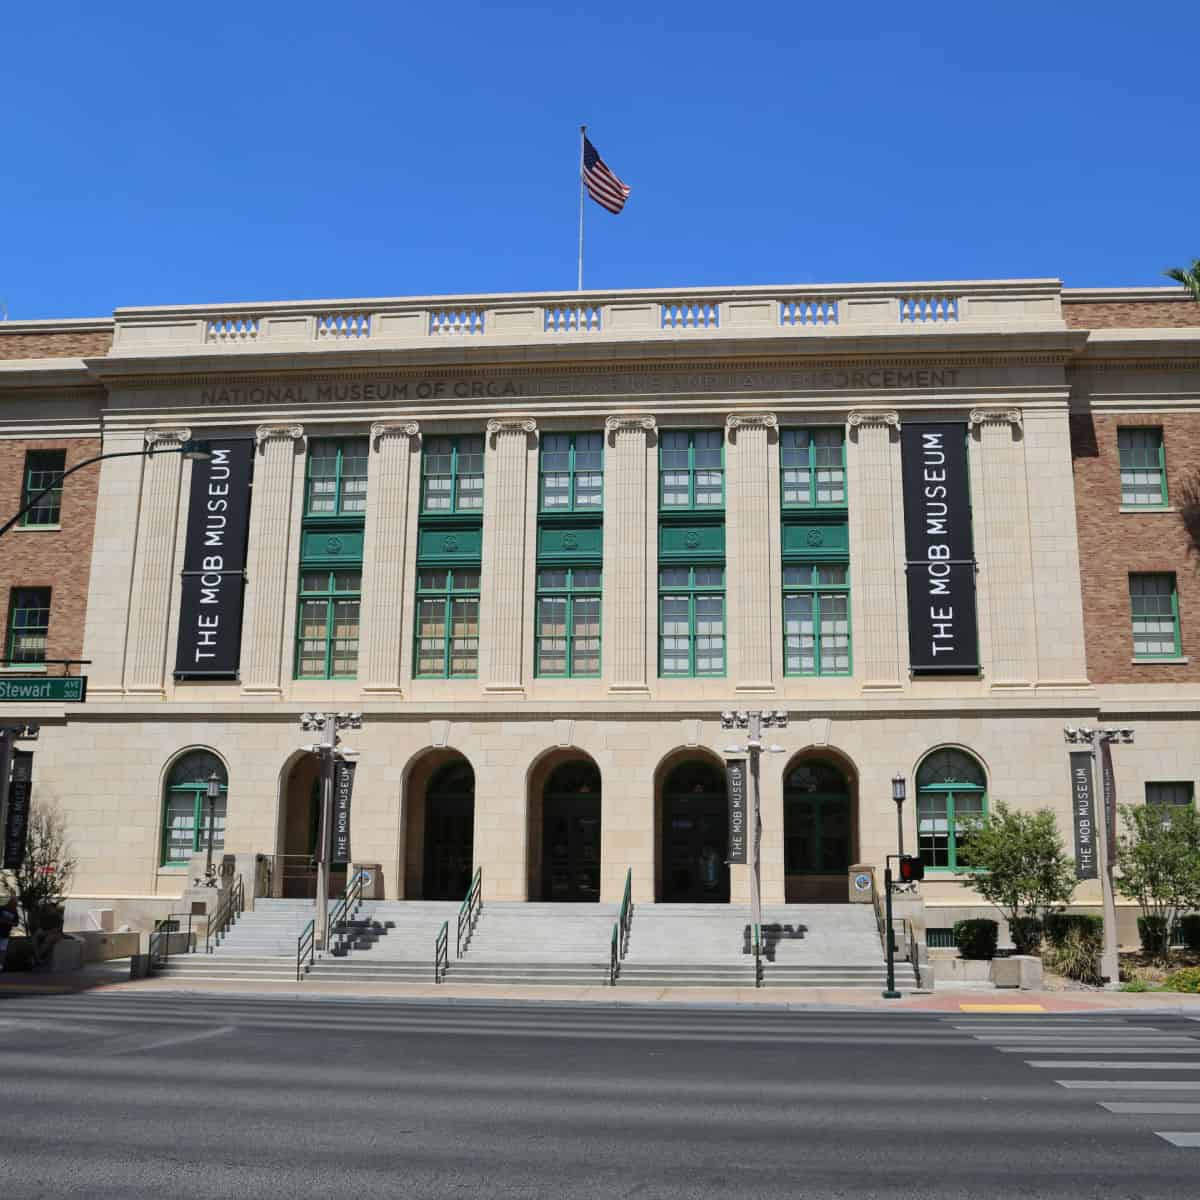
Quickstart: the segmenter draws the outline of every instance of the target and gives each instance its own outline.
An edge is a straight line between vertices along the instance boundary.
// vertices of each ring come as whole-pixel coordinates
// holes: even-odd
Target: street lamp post
[[[1085,744],[1092,763],[1092,777],[1095,778],[1096,746],[1101,745],[1101,816],[1094,821],[1099,863],[1104,932],[1100,971],[1105,987],[1111,990],[1119,988],[1119,954],[1113,873],[1117,832],[1115,826],[1115,784],[1109,747],[1113,743],[1132,744],[1135,730],[1128,728],[1068,727],[1064,729],[1065,740],[1071,745]]]
[[[898,773],[892,778],[892,798],[896,805],[897,823],[897,851],[902,857],[904,853],[903,840],[902,810],[906,796],[906,779]]]
[[[901,995],[895,986],[895,950],[893,920],[893,881],[891,865],[891,856],[885,856],[884,880],[885,892],[885,939],[887,976],[886,987],[882,994],[884,999],[899,999]],[[906,779],[898,773],[892,778],[892,798],[896,805],[897,819],[898,857],[903,857],[902,809],[906,794]]]
[[[218,887],[218,883],[212,860],[213,852],[215,813],[215,804],[220,792],[220,778],[214,770],[208,778],[206,786],[207,810],[207,839],[206,862],[204,886],[212,888]]]

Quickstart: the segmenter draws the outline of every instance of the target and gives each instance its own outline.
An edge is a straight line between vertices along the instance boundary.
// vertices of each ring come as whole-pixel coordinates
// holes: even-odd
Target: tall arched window
[[[925,867],[954,869],[968,865],[960,861],[958,844],[972,819],[980,817],[986,812],[986,776],[980,763],[966,752],[953,748],[942,748],[931,753],[922,761],[917,773],[917,809],[919,852]]]
[[[208,828],[208,783],[214,772],[219,782],[219,794],[213,806],[213,851],[223,850],[227,797],[227,772],[219,758],[208,750],[192,750],[181,755],[172,765],[168,773],[165,790],[161,861],[164,866],[187,865],[193,853],[207,848]]]

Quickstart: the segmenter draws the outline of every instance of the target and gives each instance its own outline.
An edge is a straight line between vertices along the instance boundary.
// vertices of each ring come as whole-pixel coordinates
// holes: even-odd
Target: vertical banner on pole
[[[345,865],[351,861],[350,835],[351,803],[356,763],[338,759],[335,764],[331,864],[336,865]]]
[[[747,760],[743,758],[731,758],[726,760],[729,821],[728,853],[726,861],[731,865],[744,865],[748,863],[747,791],[746,787],[747,773]]]
[[[1105,831],[1107,839],[1107,865],[1111,867],[1116,864],[1117,853],[1117,798],[1112,756],[1110,743],[1106,740],[1101,740],[1101,751],[1102,788],[1104,808]]]
[[[12,767],[8,806],[4,832],[4,844],[3,867],[9,870],[19,870],[23,865],[27,846],[32,784],[32,751],[13,750]]]
[[[1089,751],[1069,753],[1072,794],[1072,806],[1077,880],[1098,879],[1092,756]]]

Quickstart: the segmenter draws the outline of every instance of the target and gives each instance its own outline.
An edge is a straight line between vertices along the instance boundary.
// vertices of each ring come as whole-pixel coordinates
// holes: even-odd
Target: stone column
[[[416,422],[373,424],[370,431],[371,461],[368,474],[368,506],[365,525],[363,569],[362,672],[364,692],[401,695],[402,632],[411,594],[405,568],[416,552],[410,548],[408,526],[412,447],[420,432]]]
[[[124,680],[126,691],[162,694],[173,588],[182,470],[181,444],[192,436],[190,429],[148,430],[145,435],[146,447],[153,452],[145,461],[138,519],[126,649]]]
[[[899,438],[900,417],[896,411],[862,410],[848,413],[848,448],[847,459],[854,671],[865,691],[886,691],[900,689],[902,664],[907,662],[902,483]]]
[[[487,619],[481,611],[481,623],[487,666],[484,689],[487,693],[519,694],[523,692],[526,548],[529,439],[536,431],[536,422],[530,418],[500,418],[487,421],[491,469],[485,482],[482,564],[486,585],[480,590]]]
[[[969,428],[978,432],[973,508],[976,515],[975,529],[980,611],[986,606],[989,635],[985,654],[992,688],[1028,687],[1034,683],[1036,648],[1033,586],[1021,413],[1019,409],[975,409],[969,413]]]
[[[648,438],[656,429],[656,421],[651,415],[609,415],[605,424],[609,452],[606,456],[602,610],[603,632],[603,672],[612,695],[647,695],[647,608],[648,572],[651,561],[657,561],[657,531],[652,524],[648,501]]]
[[[295,621],[296,580],[288,578],[289,552],[294,513],[297,502],[294,476],[297,448],[303,449],[303,426],[296,424],[260,426],[256,431],[257,459],[255,467],[249,537],[245,609],[243,625],[241,665],[244,692],[279,696],[285,637]]]
[[[781,608],[771,591],[772,563],[778,555],[779,505],[771,503],[769,439],[778,422],[774,413],[732,414],[726,420],[728,439],[735,453],[728,454],[729,502],[727,513],[727,589],[730,600],[727,615],[727,629],[730,633],[732,675],[739,693],[761,693],[774,691],[772,672],[775,620]]]

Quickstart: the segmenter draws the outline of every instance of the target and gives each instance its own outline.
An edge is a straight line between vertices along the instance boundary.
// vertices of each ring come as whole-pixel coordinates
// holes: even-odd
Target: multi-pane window
[[[51,588],[16,588],[11,591],[6,656],[9,663],[43,663],[46,657],[50,611]]]
[[[161,858],[162,865],[182,865],[188,863],[192,855],[207,848],[209,828],[208,785],[212,774],[217,775],[219,792],[212,805],[212,842],[214,851],[223,850],[227,805],[227,782],[225,768],[216,756],[206,751],[193,751],[180,757],[170,771],[165,795]]]
[[[659,621],[660,675],[666,677],[691,676],[719,676],[725,674],[725,613],[724,568],[720,566],[661,567],[659,579]]]
[[[1137,428],[1125,427],[1118,430],[1118,444],[1122,505],[1130,507],[1164,507],[1167,503],[1167,493],[1162,428]]]
[[[472,677],[478,674],[480,569],[476,567],[470,569],[456,568],[419,569],[417,583],[417,612],[414,675],[429,677]]]
[[[969,866],[961,854],[960,843],[972,824],[985,816],[987,808],[986,779],[982,768],[974,758],[959,749],[947,748],[933,752],[924,759],[917,772],[917,817],[919,853],[926,867],[955,869]]]
[[[1192,781],[1182,782],[1146,782],[1145,787],[1145,799],[1147,805],[1170,807],[1175,806],[1191,806],[1194,802],[1194,787]]]
[[[427,513],[479,513],[483,508],[484,440],[482,435],[465,435],[456,437],[430,437],[425,440],[422,464],[422,510]]]
[[[660,507],[665,510],[684,509],[717,510],[724,505],[724,460],[723,437],[721,430],[700,430],[696,431],[663,431],[660,436]]]
[[[1181,651],[1179,619],[1175,575],[1166,573],[1156,574],[1131,574],[1129,578],[1134,654],[1136,658],[1178,657]]]
[[[357,670],[361,598],[361,570],[303,569],[301,573],[300,609],[297,634],[296,677],[302,679],[354,678]]]
[[[24,483],[22,497],[22,507],[26,506],[46,488],[51,488],[22,518],[23,526],[57,526],[60,520],[62,487],[61,482],[65,466],[66,450],[31,450],[26,453]]]
[[[603,502],[603,433],[554,434],[546,433],[541,439],[540,476],[540,504],[543,512],[598,512]]]
[[[369,442],[367,438],[343,439],[313,439],[309,447],[306,501],[306,513],[311,516],[362,516],[366,509]]]
[[[811,429],[784,429],[781,433],[780,449],[782,502],[785,507],[838,507],[846,505],[846,485],[844,451],[844,433],[841,426]]]
[[[849,570],[846,564],[813,563],[795,566],[785,565],[783,570],[784,592],[783,608],[785,673],[789,675],[844,675],[850,673]]]
[[[601,570],[597,567],[553,567],[539,569],[537,579],[536,672],[540,676],[596,676],[600,674],[600,638]]]

